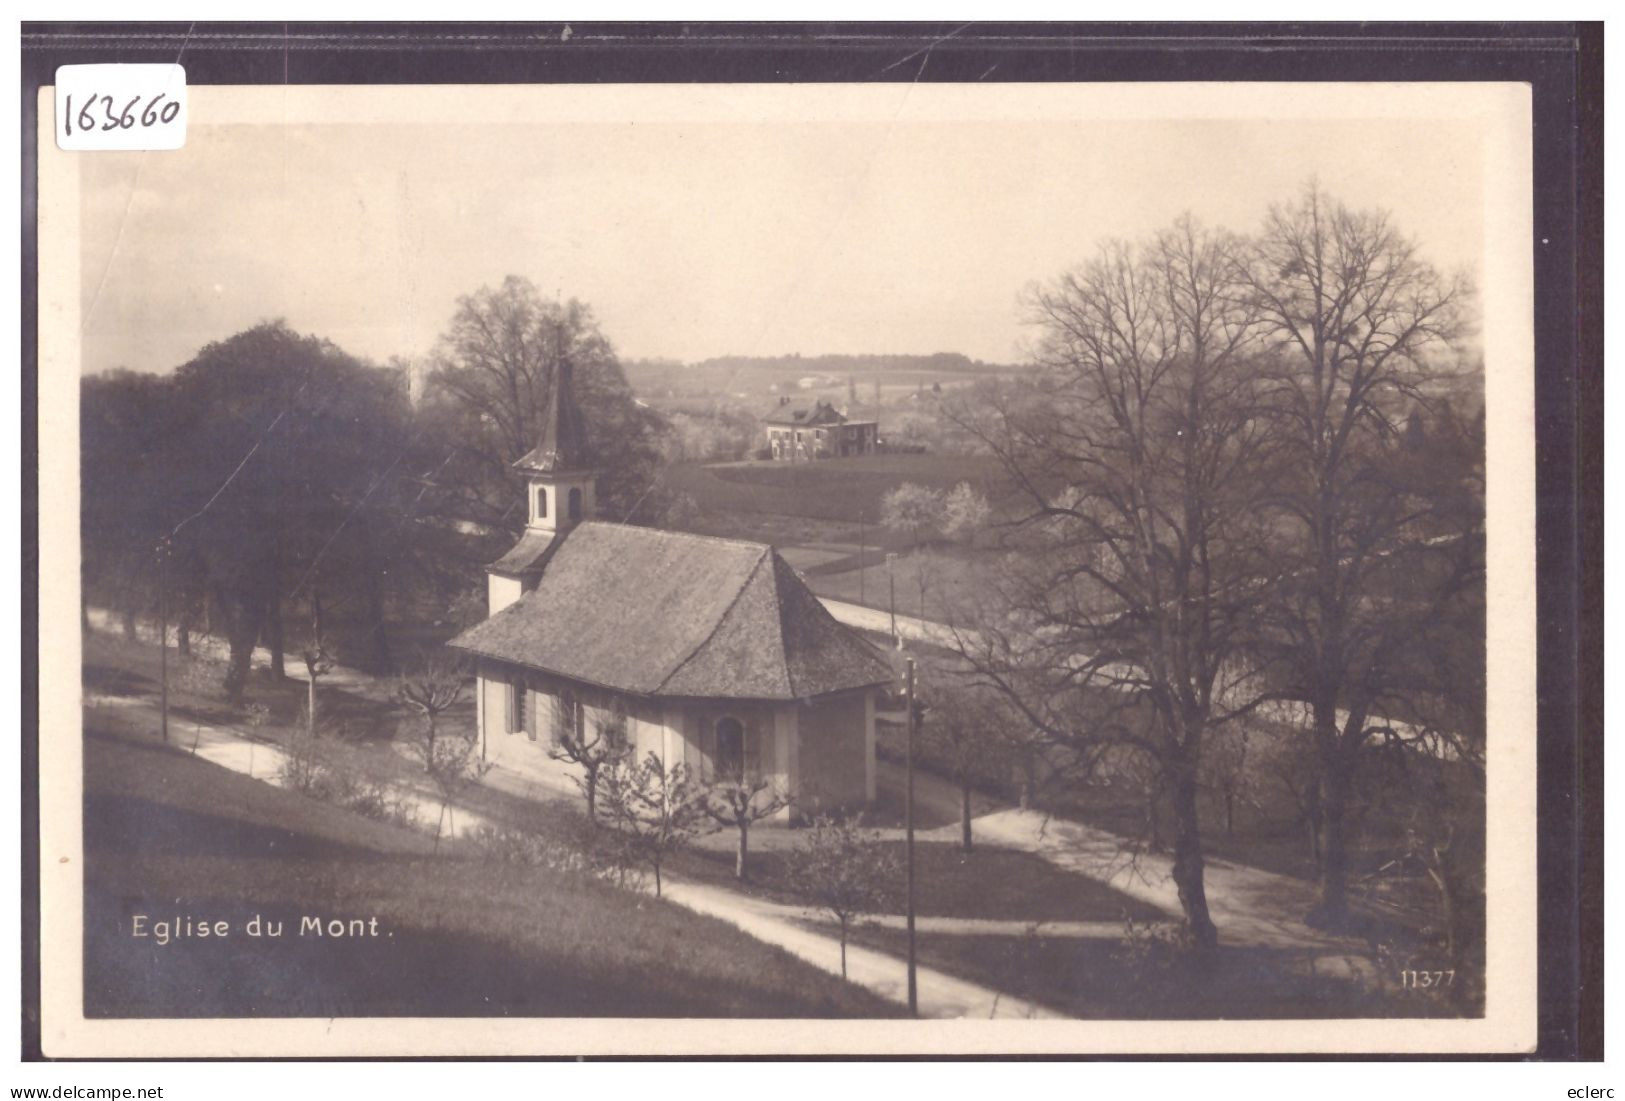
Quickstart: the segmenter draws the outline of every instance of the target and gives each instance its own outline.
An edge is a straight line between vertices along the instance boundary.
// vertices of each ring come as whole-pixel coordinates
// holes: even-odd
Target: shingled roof
[[[570,531],[545,565],[537,589],[450,642],[466,652],[634,694],[663,697],[792,700],[892,682],[895,673],[876,648],[834,619],[782,558],[769,546],[646,528],[588,522]]]
[[[560,361],[554,372],[549,405],[543,417],[538,445],[514,464],[515,469],[545,473],[586,470],[589,464],[585,417],[575,399],[573,383],[573,366],[567,358]]]
[[[803,426],[835,425],[845,423],[847,418],[826,401],[818,400],[810,406],[802,403],[783,403],[771,410],[763,419],[765,423],[774,425]]]

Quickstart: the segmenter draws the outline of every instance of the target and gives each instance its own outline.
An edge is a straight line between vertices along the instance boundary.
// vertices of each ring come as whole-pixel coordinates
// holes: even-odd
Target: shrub
[[[327,781],[328,768],[325,755],[312,737],[295,735],[282,746],[282,760],[277,772],[277,779],[282,787],[315,798],[325,798],[324,792]]]
[[[616,832],[596,828],[582,819],[544,831],[486,825],[477,828],[470,839],[477,858],[488,862],[539,867],[568,874],[591,876],[622,886],[642,890],[643,878],[635,869],[632,850]]]
[[[1187,954],[1194,943],[1188,928],[1184,922],[1137,922],[1131,917],[1125,920],[1123,936],[1111,957],[1123,964],[1139,977],[1170,971]]]

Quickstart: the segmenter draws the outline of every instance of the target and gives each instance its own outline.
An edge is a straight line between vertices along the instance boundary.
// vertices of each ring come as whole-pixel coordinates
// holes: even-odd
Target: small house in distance
[[[810,405],[781,398],[779,405],[764,418],[768,448],[774,460],[797,461],[818,458],[832,458],[871,454],[878,449],[878,422],[871,420],[851,420],[828,402],[819,400]]]
[[[771,546],[597,521],[583,419],[573,399],[569,365],[560,365],[538,446],[516,465],[529,479],[527,527],[512,550],[488,567],[489,616],[448,644],[470,657],[476,674],[476,722],[482,753],[511,761],[514,753],[544,759],[561,741],[609,737],[642,758],[653,752],[668,768],[680,763],[697,779],[739,775],[767,780],[794,799],[785,819],[826,808],[864,806],[875,797],[875,705],[896,674],[880,650],[834,618]]]

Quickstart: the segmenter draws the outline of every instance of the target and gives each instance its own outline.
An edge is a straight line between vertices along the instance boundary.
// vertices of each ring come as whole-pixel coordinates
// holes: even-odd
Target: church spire
[[[567,357],[561,357],[554,371],[549,402],[541,424],[537,446],[514,464],[521,471],[550,474],[588,470],[585,420],[574,394],[573,365]]]

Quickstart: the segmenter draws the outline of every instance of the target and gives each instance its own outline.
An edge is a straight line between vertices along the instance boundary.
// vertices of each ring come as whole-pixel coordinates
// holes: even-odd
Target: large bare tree
[[[1441,399],[1448,347],[1461,336],[1469,287],[1463,278],[1446,278],[1420,258],[1416,244],[1398,231],[1385,213],[1353,210],[1310,184],[1296,202],[1274,206],[1251,244],[1246,279],[1269,342],[1270,424],[1283,456],[1270,500],[1282,537],[1272,542],[1273,573],[1281,578],[1264,642],[1273,646],[1278,687],[1309,706],[1312,748],[1320,773],[1319,812],[1323,828],[1319,920],[1336,926],[1347,916],[1348,808],[1360,753],[1380,726],[1381,710],[1395,689],[1409,685],[1430,616],[1459,573],[1459,543],[1428,520],[1435,505],[1399,455],[1405,418]]]
[[[1256,508],[1268,438],[1260,415],[1254,309],[1243,289],[1240,243],[1185,218],[1145,244],[1108,243],[1094,260],[1031,295],[1033,316],[1041,335],[1038,370],[1029,381],[993,390],[952,415],[997,455],[1026,501],[1025,515],[1011,537],[1017,548],[994,584],[993,612],[961,634],[961,649],[980,680],[1000,688],[1027,720],[1082,762],[1130,747],[1155,764],[1174,817],[1174,879],[1195,944],[1207,948],[1218,941],[1207,903],[1197,798],[1204,736],[1253,704],[1243,645],[1264,567]]]

